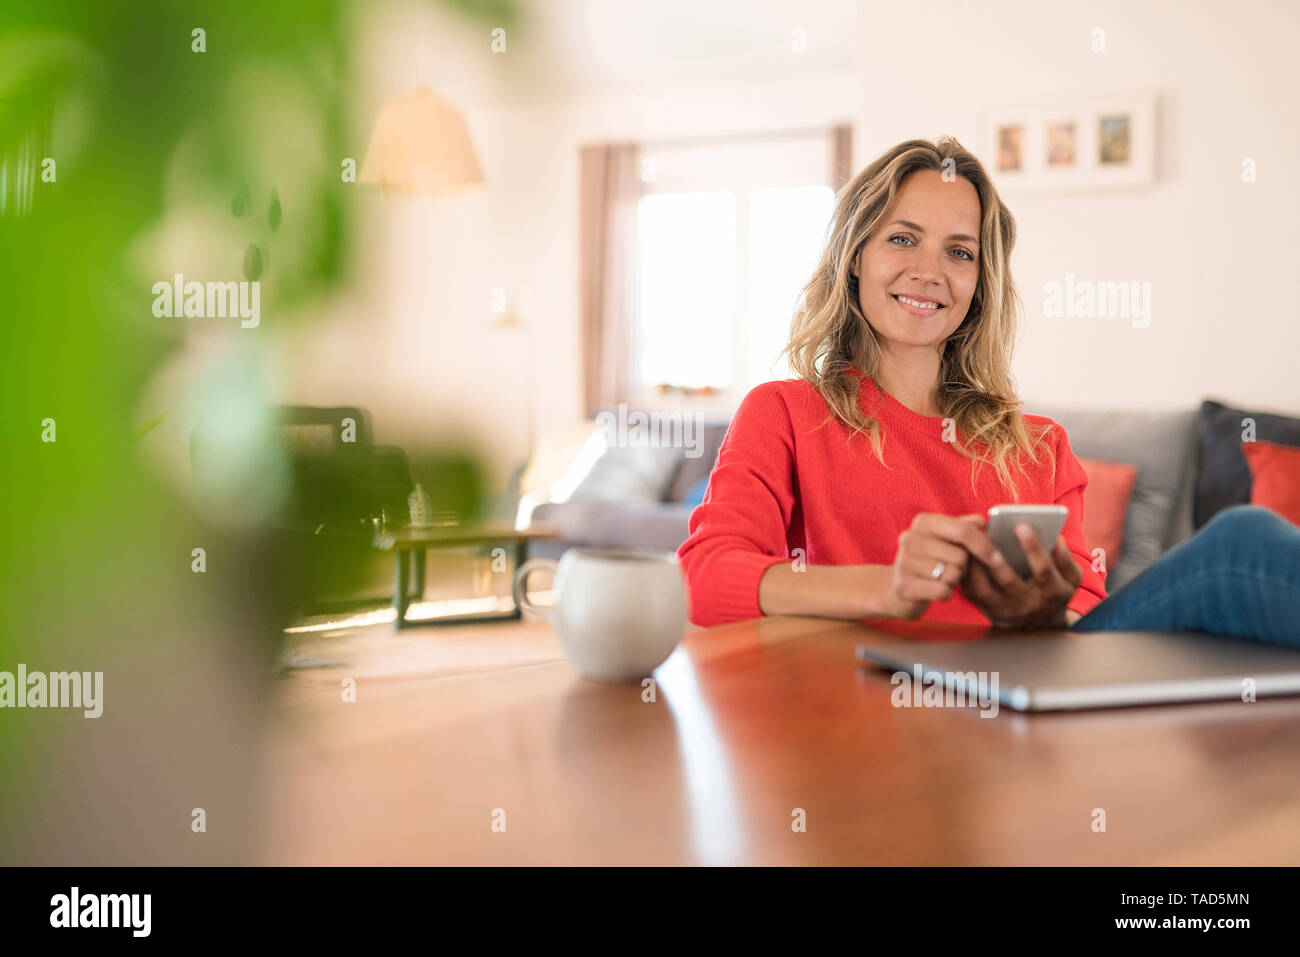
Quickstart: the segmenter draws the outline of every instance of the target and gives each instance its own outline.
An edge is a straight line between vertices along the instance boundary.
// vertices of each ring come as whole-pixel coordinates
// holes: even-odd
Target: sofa
[[[1247,422],[1255,439],[1300,448],[1300,418],[1275,413],[1242,411],[1216,399],[1206,399],[1197,407],[1160,411],[1136,411],[1026,402],[1025,410],[1052,418],[1066,428],[1075,456],[1100,463],[1121,463],[1137,468],[1122,520],[1123,529],[1118,561],[1108,563],[1108,589],[1112,592],[1126,584],[1224,508],[1251,500],[1251,475],[1242,452],[1242,425]],[[688,456],[682,448],[632,449],[615,445],[604,449],[575,489],[561,501],[548,501],[532,508],[532,519],[557,526],[559,538],[530,544],[529,555],[557,558],[571,546],[673,551],[687,538],[690,514],[698,502],[729,423],[724,417],[703,420],[699,455]]]
[[[674,551],[688,536],[689,517],[698,502],[687,500],[709,476],[728,427],[729,417],[710,417],[702,421],[697,455],[688,455],[685,448],[635,449],[617,446],[603,449],[579,485],[561,501],[546,501],[531,510],[531,520],[556,526],[559,538],[530,543],[529,556],[557,558],[570,547],[627,548]]]

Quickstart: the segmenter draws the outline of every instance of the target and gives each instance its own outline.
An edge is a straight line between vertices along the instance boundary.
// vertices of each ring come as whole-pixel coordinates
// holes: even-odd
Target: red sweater
[[[971,461],[943,439],[943,417],[920,416],[880,390],[871,378],[852,370],[861,379],[860,406],[883,426],[886,469],[875,459],[867,436],[859,434],[848,446],[849,430],[834,417],[818,431],[830,408],[809,383],[796,379],[763,383],[747,394],[733,418],[719,451],[702,504],[691,513],[688,538],[676,552],[685,574],[693,624],[708,626],[763,616],[758,603],[759,581],[768,566],[790,560],[798,547],[807,565],[893,564],[899,535],[919,512],[984,515],[989,507],[1010,502],[990,465],[983,466],[972,494]],[[1084,576],[1068,607],[1084,615],[1105,597],[1104,576],[1095,570],[1082,532],[1083,496],[1088,476],[1070,449],[1064,428],[1048,418],[1025,414],[1028,423],[1049,423],[1057,466],[1054,482],[1045,458],[1037,469],[1028,462],[1027,479],[1015,472],[1024,504],[1064,504],[1070,512],[1062,533]],[[931,603],[921,619],[988,625],[988,618],[957,589],[949,600]]]

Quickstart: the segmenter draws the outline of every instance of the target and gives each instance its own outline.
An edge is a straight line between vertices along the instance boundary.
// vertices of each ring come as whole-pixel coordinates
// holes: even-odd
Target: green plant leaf
[[[244,260],[244,274],[247,280],[256,281],[262,274],[264,267],[263,252],[258,244],[250,244],[246,250]]]

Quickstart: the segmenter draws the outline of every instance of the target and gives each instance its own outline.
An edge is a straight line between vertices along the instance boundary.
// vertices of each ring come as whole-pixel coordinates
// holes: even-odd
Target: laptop
[[[1063,632],[1010,634],[976,640],[915,640],[874,629],[857,646],[857,657],[864,662],[921,679],[924,684],[956,691],[973,687],[971,681],[982,679],[1001,705],[1019,711],[1051,711],[1179,702],[1259,698],[1300,693],[1300,650],[1200,632]]]

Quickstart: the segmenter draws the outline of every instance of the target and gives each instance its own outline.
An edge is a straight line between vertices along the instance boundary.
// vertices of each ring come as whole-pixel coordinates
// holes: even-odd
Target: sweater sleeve
[[[787,533],[795,503],[793,418],[789,407],[790,393],[778,382],[768,382],[755,387],[742,401],[721,444],[702,504],[691,513],[688,538],[676,552],[684,571],[693,624],[706,627],[763,616],[758,601],[759,581],[767,568],[788,558]]]
[[[1094,558],[1089,549],[1083,531],[1084,492],[1090,479],[1070,447],[1067,434],[1061,425],[1053,423],[1058,439],[1056,459],[1056,504],[1067,506],[1069,513],[1062,534],[1071,553],[1084,572],[1081,584],[1067,604],[1068,608],[1084,616],[1106,597],[1105,577],[1103,572],[1094,567]]]

